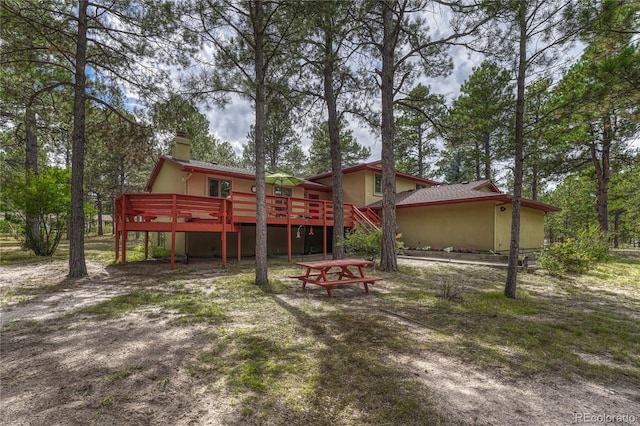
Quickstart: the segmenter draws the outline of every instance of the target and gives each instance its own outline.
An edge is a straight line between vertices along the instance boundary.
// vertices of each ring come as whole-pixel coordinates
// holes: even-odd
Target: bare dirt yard
[[[336,289],[331,300],[321,287],[301,289],[299,283],[286,277],[300,272],[297,266],[276,260],[270,267],[271,284],[267,290],[252,285],[252,262],[231,264],[225,269],[217,261],[197,259],[170,272],[168,263],[148,260],[113,266],[88,261],[89,277],[78,280],[66,280],[66,260],[0,266],[1,338],[0,345],[0,422],[4,425],[240,425],[402,425],[407,424],[562,425],[611,420],[619,424],[640,424],[640,262],[633,259],[621,263],[618,269],[601,269],[585,277],[557,279],[538,272],[521,274],[519,300],[510,302],[499,294],[506,273],[498,268],[401,260],[401,272],[389,274],[366,295],[357,285]]]

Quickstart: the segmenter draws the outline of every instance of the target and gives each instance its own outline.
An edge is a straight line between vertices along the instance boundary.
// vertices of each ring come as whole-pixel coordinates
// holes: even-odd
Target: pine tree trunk
[[[382,14],[384,31],[382,53],[381,93],[382,111],[382,192],[383,198],[382,221],[382,241],[380,269],[386,271],[397,271],[396,243],[395,181],[395,159],[393,146],[394,132],[394,121],[393,110],[394,96],[393,92],[394,86],[394,23],[391,10],[386,2],[382,2]]]
[[[539,174],[537,163],[534,162],[534,163],[531,170],[531,199],[533,200],[537,200],[538,198],[538,190],[539,182],[538,172]]]
[[[491,151],[490,134],[486,133],[484,136],[484,145],[483,143],[484,151],[484,168],[485,166],[484,175],[484,179],[491,179]]]
[[[475,179],[473,180],[478,180],[482,179],[481,166],[482,161],[481,157],[480,144],[477,139],[475,141],[474,157],[475,163]]]
[[[344,216],[343,193],[342,183],[343,179],[342,170],[342,158],[341,145],[339,137],[339,126],[335,93],[333,88],[334,70],[333,34],[328,28],[325,32],[325,49],[324,86],[324,93],[328,114],[328,127],[332,173],[333,209],[334,219],[332,249],[332,259],[342,259],[345,255],[342,240],[344,236]]]
[[[621,219],[621,215],[627,210],[623,209],[618,209],[613,212],[614,218],[614,233],[613,244],[614,248],[619,248],[619,231]]]
[[[590,148],[591,158],[595,169],[597,180],[597,190],[596,194],[597,204],[597,209],[599,228],[601,234],[606,237],[608,233],[608,192],[610,180],[610,158],[611,142],[614,132],[610,118],[607,115],[603,120],[603,134],[601,150],[601,158],[598,158],[598,153],[595,142],[591,144]]]
[[[507,276],[504,293],[506,297],[516,299],[517,273],[517,268],[519,252],[520,226],[520,212],[523,182],[523,160],[524,126],[525,84],[527,58],[527,42],[526,1],[521,0],[518,13],[518,22],[520,27],[519,46],[519,56],[517,82],[516,113],[515,120],[514,184],[512,200],[512,216],[510,246]]]
[[[26,135],[25,154],[25,169],[27,176],[30,174],[37,176],[39,172],[38,167],[38,150],[36,128],[36,116],[31,106],[27,106],[25,113],[25,131]],[[32,250],[37,255],[44,255],[43,250],[40,222],[38,217],[26,216],[26,228],[27,232],[26,239],[27,247]]]
[[[426,167],[425,166],[426,158],[424,155],[425,148],[424,141],[424,130],[422,126],[418,126],[417,133],[418,146],[417,159],[417,164],[418,168],[417,172],[418,176],[424,178],[425,176],[425,171]]]
[[[255,115],[256,182],[256,234],[255,283],[265,287],[268,283],[267,248],[267,215],[266,211],[265,158],[265,144],[264,137],[266,124],[265,103],[265,68],[264,48],[265,38],[263,0],[254,0],[252,21],[253,25],[255,46],[255,76],[256,80]]]
[[[100,236],[104,235],[103,222],[103,207],[102,198],[99,192],[96,195],[97,217],[97,234]]]
[[[85,107],[87,32],[87,16],[88,0],[80,0],[78,6],[78,21],[75,72],[74,99],[73,112],[74,116],[72,140],[72,155],[71,194],[71,222],[69,232],[70,247],[69,256],[69,277],[74,278],[85,277],[87,273],[84,251],[84,234],[85,222],[83,201],[84,203],[83,179],[84,173],[85,135]]]

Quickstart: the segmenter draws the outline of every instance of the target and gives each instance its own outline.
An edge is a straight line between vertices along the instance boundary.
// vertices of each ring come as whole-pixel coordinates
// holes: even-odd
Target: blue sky
[[[225,108],[203,105],[202,111],[207,117],[210,123],[210,132],[221,140],[230,142],[239,155],[242,151],[242,145],[247,143],[246,136],[255,119],[252,102],[234,95]],[[477,55],[470,57],[464,49],[457,47],[451,52],[454,63],[454,70],[449,76],[433,79],[422,79],[422,83],[430,86],[432,92],[444,95],[450,101],[458,95],[460,87],[472,72],[472,68],[480,64],[482,58]],[[380,159],[380,136],[371,131],[369,127],[359,123],[354,118],[350,122],[353,133],[359,143],[371,148],[372,155],[370,160]],[[305,147],[310,143],[303,134],[302,142]]]

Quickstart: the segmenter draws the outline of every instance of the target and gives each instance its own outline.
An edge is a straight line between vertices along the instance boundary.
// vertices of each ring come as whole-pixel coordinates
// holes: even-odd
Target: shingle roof
[[[444,204],[451,204],[492,200],[511,204],[512,196],[502,192],[495,186],[491,180],[483,180],[466,183],[435,186],[416,190],[406,191],[396,194],[395,202],[397,208]],[[522,199],[522,204],[529,207],[545,211],[558,211],[559,209],[553,206],[532,200]],[[378,209],[382,207],[382,200],[367,206],[374,209]]]
[[[176,159],[168,155],[160,157],[153,170],[150,178],[145,189],[149,192],[162,165],[165,161],[169,161],[179,165],[182,170],[205,173],[209,172],[221,174],[223,175],[248,179],[255,179],[255,171],[243,168],[215,163],[211,163],[195,160],[184,161]],[[300,185],[315,190],[328,191],[332,190],[329,186],[319,183],[306,180]]]
[[[183,169],[196,169],[212,171],[218,172],[229,173],[237,175],[244,175],[251,178],[255,178],[255,172],[249,169],[231,166],[224,165],[216,163],[209,163],[197,160],[184,161],[176,159],[170,156],[166,156],[166,158],[172,161],[182,165]]]
[[[364,170],[369,170],[381,173],[381,160],[359,164],[349,167],[343,169],[342,172],[344,175]],[[396,176],[401,177],[432,186],[441,184],[440,182],[396,171]],[[309,177],[308,179],[313,181],[326,178],[332,177],[333,173],[329,171],[318,175]]]

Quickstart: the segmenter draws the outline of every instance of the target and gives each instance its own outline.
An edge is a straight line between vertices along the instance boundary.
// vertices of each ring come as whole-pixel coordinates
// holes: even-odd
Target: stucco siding
[[[544,240],[544,212],[526,207],[521,207],[520,230],[520,250],[536,250],[543,246]],[[510,248],[511,225],[512,209],[510,205],[505,205],[501,206],[496,206],[496,246],[495,251],[503,253],[507,253]],[[500,211],[500,207],[504,207],[504,211]]]
[[[407,247],[422,247],[427,246],[443,248],[449,247],[458,248],[472,248],[478,250],[493,250],[494,234],[494,221],[493,212],[494,208],[492,202],[482,202],[451,205],[429,206],[401,208],[397,209],[397,221],[398,229],[402,234],[402,240]]]
[[[182,178],[186,177],[186,173],[181,172],[179,166],[176,164],[166,161],[160,170],[155,180],[151,189],[151,193],[170,193],[185,194],[185,183]]]
[[[415,190],[416,188],[416,183],[415,181],[400,177],[396,179],[396,192],[398,193],[410,190]]]
[[[359,172],[350,173],[343,176],[343,201],[346,203],[352,203],[357,207],[361,207],[369,203],[367,201],[368,194],[373,192],[373,181],[369,184],[368,174],[367,171],[357,171]]]
[[[198,173],[194,173],[188,178],[187,185],[187,193],[190,195],[200,196],[207,195],[208,191],[207,184],[207,180],[205,175]]]
[[[521,249],[532,250],[540,249],[544,243],[544,220],[545,216],[543,211],[523,207],[521,210],[521,221],[520,244]]]
[[[359,208],[375,203],[382,200],[382,193],[375,193],[375,175],[381,175],[383,170],[361,170],[343,175],[343,201],[354,205]],[[407,178],[399,177],[396,180],[396,193],[416,189],[416,182]],[[326,178],[317,181],[331,187],[332,183],[332,178]]]

